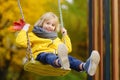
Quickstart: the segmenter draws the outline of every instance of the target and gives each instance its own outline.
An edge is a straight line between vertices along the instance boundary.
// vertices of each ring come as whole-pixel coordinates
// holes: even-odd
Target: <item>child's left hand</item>
[[[65,28],[61,28],[61,32],[64,36],[65,35],[67,34],[67,30]]]

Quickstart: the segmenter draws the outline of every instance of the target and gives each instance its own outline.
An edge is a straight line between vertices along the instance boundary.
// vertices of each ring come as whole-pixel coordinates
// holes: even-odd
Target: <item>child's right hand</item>
[[[22,29],[23,30],[25,30],[27,32],[29,30],[30,24],[26,23]]]

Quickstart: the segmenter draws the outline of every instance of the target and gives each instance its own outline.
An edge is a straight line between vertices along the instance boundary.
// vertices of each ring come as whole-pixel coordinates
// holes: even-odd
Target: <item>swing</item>
[[[39,75],[46,76],[63,76],[69,73],[71,69],[69,68],[62,68],[64,67],[58,68],[54,68],[53,66],[46,64],[44,64],[40,62],[33,59],[32,54],[30,43],[29,36],[28,38],[28,33],[26,33],[27,37],[27,45],[28,45],[26,53],[27,60],[24,65],[24,70],[27,71],[35,73]],[[63,27],[62,13],[60,5],[60,0],[58,0],[59,9],[60,13],[60,18],[61,26]],[[23,20],[24,20],[24,17],[20,3],[20,1],[18,0],[18,7],[19,5],[21,15]],[[62,44],[61,47],[63,46]]]
[[[33,59],[31,55],[28,56],[27,54],[28,59],[29,57],[30,59],[24,64],[24,70],[38,74],[44,76],[63,76],[69,73],[71,69],[67,67],[63,67],[63,66],[60,68],[54,68],[53,66],[46,64],[44,64],[40,62]],[[61,53],[63,49],[64,50],[63,48],[65,47],[63,46],[65,45],[61,44],[57,47],[64,47],[60,50]],[[58,53],[58,55],[59,55],[59,54]],[[30,58],[30,57],[31,57],[32,58]]]

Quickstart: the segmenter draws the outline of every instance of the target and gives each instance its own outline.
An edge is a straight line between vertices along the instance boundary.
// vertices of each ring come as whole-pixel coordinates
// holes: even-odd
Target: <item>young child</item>
[[[51,12],[47,12],[49,13],[44,14],[35,24],[33,29],[31,33],[30,31],[28,34],[30,40],[30,44],[32,48],[32,51],[34,59],[39,61],[45,64],[49,64],[53,66],[54,67],[58,68],[62,66],[66,68],[70,66],[70,68],[79,72],[81,71],[85,71],[91,76],[93,76],[95,73],[100,60],[100,57],[98,52],[94,50],[91,54],[89,58],[88,58],[86,62],[83,62],[69,55],[66,54],[69,53],[72,51],[72,47],[70,39],[65,28],[61,28],[61,32],[63,35],[62,39],[59,38],[57,34],[57,33],[59,26],[59,20],[57,16],[53,13]],[[16,39],[16,43],[20,46],[25,47],[27,47],[27,39],[26,32],[29,30],[30,24],[25,24],[21,31],[19,33]]]

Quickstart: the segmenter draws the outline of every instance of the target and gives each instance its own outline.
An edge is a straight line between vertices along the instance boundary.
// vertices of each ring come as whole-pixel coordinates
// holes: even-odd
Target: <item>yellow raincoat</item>
[[[72,47],[70,39],[68,36],[69,35],[64,35],[63,37],[61,41],[61,39],[57,37],[57,38],[53,40],[49,39],[41,38],[36,36],[33,32],[29,32],[28,35],[30,40],[30,44],[31,46],[34,59],[36,58],[39,53],[44,52],[49,52],[55,54],[57,54],[57,49],[59,44],[62,43],[63,43],[63,38],[65,39],[65,43],[68,49],[68,53],[70,53],[72,51]],[[16,44],[21,47],[27,47],[27,40],[26,31],[25,30],[21,30],[18,34],[17,38],[16,39]]]

